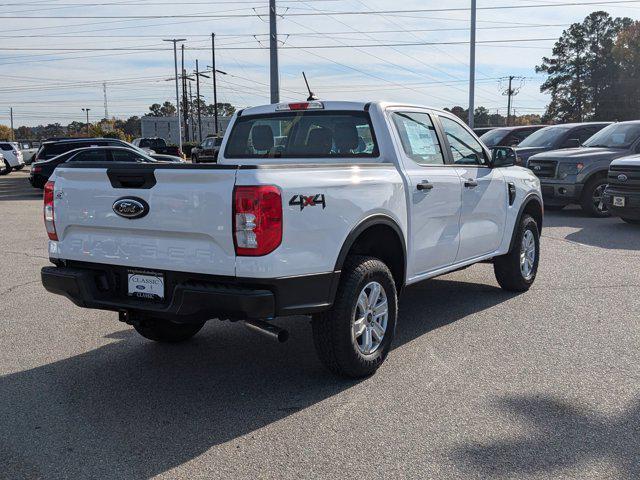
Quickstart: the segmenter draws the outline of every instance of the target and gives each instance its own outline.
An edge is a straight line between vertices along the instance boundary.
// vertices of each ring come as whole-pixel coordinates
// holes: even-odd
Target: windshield
[[[553,127],[546,127],[533,133],[522,141],[517,147],[553,147],[558,139],[567,132],[570,128],[551,126]]]
[[[590,147],[618,148],[622,149],[630,147],[640,135],[640,123],[620,123],[610,125],[606,127],[587,140],[583,146]]]
[[[345,157],[354,158],[378,156],[378,149],[368,113],[361,111],[298,111],[241,117],[237,119],[230,134],[225,153],[226,158],[310,158]]]
[[[505,136],[509,131],[508,129],[495,129],[490,131],[483,134],[480,138],[487,146],[494,146],[498,144]]]

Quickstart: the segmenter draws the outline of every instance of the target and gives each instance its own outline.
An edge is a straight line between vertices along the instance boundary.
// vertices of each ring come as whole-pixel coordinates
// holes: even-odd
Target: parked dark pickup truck
[[[549,126],[535,132],[520,143],[516,149],[517,157],[516,163],[520,165],[525,165],[528,159],[532,156],[541,153],[554,150],[580,147],[592,136],[607,126],[612,122],[590,122],[588,123],[574,123]]]
[[[611,163],[608,176],[608,185],[605,190],[604,195],[604,201],[610,210],[612,214],[619,217],[626,222],[635,225],[640,225],[640,155],[626,157],[615,160]]]
[[[217,162],[218,155],[222,141],[222,137],[207,137],[202,141],[201,145],[193,148],[191,154],[192,163],[198,163]]]
[[[608,182],[607,175],[611,162],[618,158],[640,153],[640,120],[616,123],[608,126],[587,140],[581,148],[572,148],[552,151],[534,155],[529,158],[527,165],[540,179],[546,209],[560,209],[570,204],[579,204],[587,214],[597,217],[605,217],[610,215],[608,207],[603,200],[603,193]]]
[[[179,147],[175,145],[168,145],[166,141],[162,138],[156,137],[147,137],[145,138],[137,138],[133,140],[132,144],[142,149],[152,150],[158,154],[177,156],[178,157],[183,158],[183,154]]]

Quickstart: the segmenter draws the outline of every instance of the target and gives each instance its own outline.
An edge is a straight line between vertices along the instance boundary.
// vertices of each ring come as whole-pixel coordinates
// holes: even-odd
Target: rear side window
[[[377,157],[379,152],[368,113],[357,111],[298,111],[241,117],[237,119],[230,134],[224,157],[231,158],[357,158]]]
[[[103,149],[91,149],[79,153],[75,156],[69,160],[73,162],[78,161],[89,161],[102,162],[108,160],[107,151]]]
[[[432,121],[429,115],[425,113],[405,112],[393,113],[393,121],[398,131],[403,149],[406,155],[417,163],[423,165],[444,165],[444,158],[440,144]]]

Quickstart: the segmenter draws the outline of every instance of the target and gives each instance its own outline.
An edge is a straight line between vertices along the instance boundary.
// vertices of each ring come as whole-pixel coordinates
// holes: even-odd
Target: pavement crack
[[[37,258],[48,259],[48,257],[43,255],[31,254],[27,252],[11,251],[9,251],[5,252],[14,255],[20,255],[25,256],[31,258]]]
[[[5,290],[1,292],[0,291],[0,295],[8,294],[18,288],[26,286],[32,284],[37,283],[41,280],[37,279],[39,280],[34,280],[30,281],[20,284],[12,286]]]

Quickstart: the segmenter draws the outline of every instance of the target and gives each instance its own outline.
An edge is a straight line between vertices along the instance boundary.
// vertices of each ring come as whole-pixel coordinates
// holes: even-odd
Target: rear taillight
[[[274,186],[237,186],[234,190],[233,219],[234,223],[234,240],[236,255],[243,256],[261,256],[270,253],[280,245],[282,238],[282,200],[279,188]]]
[[[54,202],[54,182],[49,181],[45,184],[44,191],[44,220],[47,233],[50,240],[58,241],[58,239],[55,227]]]
[[[35,166],[31,168],[31,172],[34,173],[40,173],[42,171],[42,167],[38,166]]]

